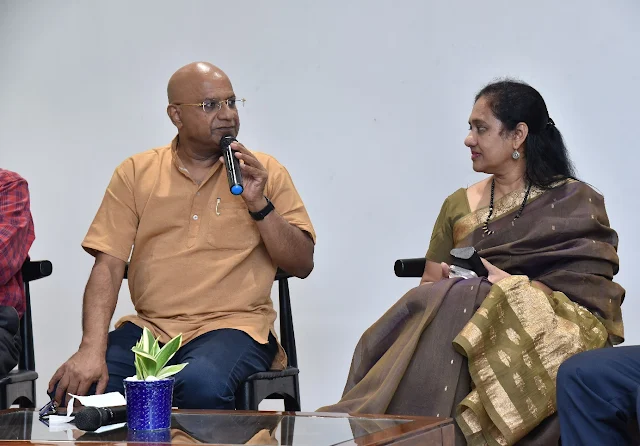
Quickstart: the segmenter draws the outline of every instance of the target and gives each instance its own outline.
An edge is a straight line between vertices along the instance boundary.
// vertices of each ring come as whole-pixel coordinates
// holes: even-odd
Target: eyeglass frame
[[[237,110],[236,102],[241,102],[243,107],[246,101],[246,98],[237,99],[239,98],[227,98],[229,99],[219,100],[207,99],[200,103],[171,103],[171,105],[178,106],[194,106],[201,107],[204,113],[218,113],[222,108],[222,104],[225,103],[230,110]],[[208,105],[213,106],[213,104],[217,104],[217,110],[214,112],[207,112],[205,108]],[[229,104],[230,100],[234,102],[234,107],[231,107]]]

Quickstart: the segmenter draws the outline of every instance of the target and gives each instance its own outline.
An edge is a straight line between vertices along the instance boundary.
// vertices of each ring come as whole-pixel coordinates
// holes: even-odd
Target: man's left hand
[[[240,167],[242,174],[244,191],[241,196],[245,201],[250,211],[256,212],[261,210],[268,204],[264,197],[264,191],[268,176],[268,172],[251,151],[238,142],[233,142],[230,147],[235,151],[235,155],[237,159],[242,161]]]

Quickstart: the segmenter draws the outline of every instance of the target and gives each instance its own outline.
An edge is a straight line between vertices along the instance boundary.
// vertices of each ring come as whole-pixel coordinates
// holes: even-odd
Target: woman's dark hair
[[[524,82],[508,79],[494,82],[484,87],[476,96],[475,101],[483,97],[487,99],[489,106],[496,118],[502,122],[505,131],[512,132],[520,122],[526,123],[529,130],[525,143],[526,178],[531,184],[543,188],[548,188],[557,180],[575,177],[574,167],[570,159],[561,134],[550,117],[544,100],[538,91]]]

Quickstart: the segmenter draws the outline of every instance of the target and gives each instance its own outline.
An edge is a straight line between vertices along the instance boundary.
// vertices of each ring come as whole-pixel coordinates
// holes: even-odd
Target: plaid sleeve
[[[30,248],[35,238],[33,221],[30,210],[29,194],[27,182],[17,174],[4,170],[0,170],[0,285],[4,285],[20,271],[23,263],[26,259]]]

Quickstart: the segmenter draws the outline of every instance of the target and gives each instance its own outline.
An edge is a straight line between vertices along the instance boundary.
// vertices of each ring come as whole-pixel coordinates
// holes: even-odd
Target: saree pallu
[[[603,346],[607,338],[612,345],[622,341],[623,331],[620,307],[625,290],[611,280],[618,270],[617,235],[609,226],[602,196],[580,181],[566,181],[547,191],[533,188],[524,211],[519,219],[512,220],[524,197],[524,192],[511,193],[496,202],[491,227],[496,233],[487,236],[481,228],[489,210],[481,209],[458,220],[453,228],[455,247],[474,246],[485,259],[514,276],[492,285],[484,279],[445,279],[432,284],[424,284],[409,291],[363,334],[356,348],[342,398],[337,404],[318,409],[322,411],[454,416],[470,444],[514,444],[555,410],[555,374],[560,363],[574,353]],[[530,285],[529,280],[537,280],[554,290],[552,297]]]

